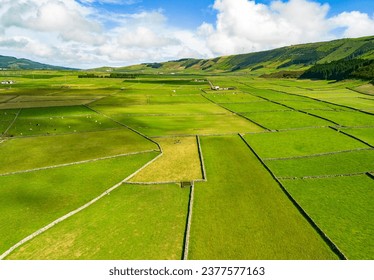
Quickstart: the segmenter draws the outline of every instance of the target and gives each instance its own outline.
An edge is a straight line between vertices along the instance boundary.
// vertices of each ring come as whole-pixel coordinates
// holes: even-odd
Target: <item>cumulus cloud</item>
[[[203,23],[199,28],[199,32],[206,35],[208,45],[216,55],[241,53],[254,51],[258,51],[293,44],[328,40],[337,38],[336,33],[332,32],[338,28],[345,30],[341,36],[348,37],[357,37],[365,35],[373,34],[373,19],[366,14],[358,12],[343,13],[333,18],[328,18],[329,5],[307,0],[272,1],[269,5],[262,4],[255,1],[245,0],[216,0],[213,7],[218,13],[216,23],[212,24]]]
[[[345,37],[356,37],[374,35],[374,16],[369,18],[369,15],[356,11],[351,12],[344,12],[330,19],[332,26],[339,28],[343,27],[344,29],[342,36]]]
[[[139,0],[18,0],[0,0],[0,53],[5,53],[21,57],[25,57],[47,63],[78,67],[94,67],[104,65],[125,65],[153,61],[162,61],[186,57],[205,58],[222,55],[251,52],[293,44],[333,39],[341,37],[356,37],[374,34],[374,18],[364,13],[353,11],[348,11],[329,18],[329,6],[312,0],[275,0],[266,5],[250,0],[215,0],[211,8],[216,11],[217,16],[214,22],[202,22],[200,26],[193,30],[185,29],[170,25],[164,10],[146,10],[142,9],[135,13],[122,13],[102,9],[104,3],[130,5],[140,2]]]

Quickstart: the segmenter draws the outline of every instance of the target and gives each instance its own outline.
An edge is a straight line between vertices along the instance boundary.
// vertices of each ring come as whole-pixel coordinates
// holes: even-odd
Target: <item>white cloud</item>
[[[218,13],[216,22],[214,26],[209,24],[204,23],[199,27],[199,32],[206,35],[208,45],[216,55],[241,53],[264,50],[292,44],[320,41],[334,39],[338,37],[332,32],[338,28],[344,28],[343,37],[356,37],[367,35],[374,34],[374,20],[366,14],[357,12],[343,13],[333,18],[328,18],[329,5],[307,0],[272,1],[270,5],[266,5],[247,0],[216,0],[213,7]]]
[[[329,28],[325,18],[329,8],[328,5],[322,5],[317,3],[304,0],[291,0],[287,2],[277,1],[272,2],[271,5],[258,4],[254,1],[242,0],[216,0],[213,8],[218,11],[217,20],[214,31],[208,37],[208,44],[216,54],[228,54],[262,50],[295,43],[315,41],[323,39],[329,39]],[[202,25],[201,28],[208,28]]]
[[[374,35],[374,16],[370,17],[366,14],[356,11],[351,12],[344,12],[330,19],[331,24],[337,28],[344,27],[345,29],[343,33],[343,37],[356,37]]]
[[[358,12],[345,12],[333,17],[328,17],[329,6],[320,4],[311,0],[276,0],[267,5],[248,0],[215,0],[213,7],[218,13],[215,23],[203,23],[194,30],[183,29],[170,25],[164,10],[142,10],[136,13],[120,13],[101,9],[104,3],[130,5],[142,1],[136,0],[16,0],[0,0],[0,53],[37,60],[45,63],[77,67],[94,67],[104,65],[126,65],[152,61],[162,61],[187,57],[201,58],[263,50],[292,44],[333,39],[340,37],[355,37],[374,34],[374,17]]]

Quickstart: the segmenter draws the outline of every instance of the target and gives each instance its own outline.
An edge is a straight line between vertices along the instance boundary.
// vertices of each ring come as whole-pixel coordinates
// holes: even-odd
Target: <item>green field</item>
[[[244,133],[249,132],[260,132],[264,131],[261,127],[245,119],[229,113],[226,115],[206,115],[184,116],[134,116],[112,115],[113,118],[149,136],[178,135],[176,136],[185,135],[210,134],[216,134],[235,133],[240,132]]]
[[[373,146],[374,146],[374,127],[370,128],[359,128],[343,129],[341,130],[351,135],[352,135],[365,142]]]
[[[287,189],[315,221],[346,255],[350,259],[372,259],[374,252],[373,227],[374,214],[373,199],[374,201],[373,180],[365,175],[357,176],[319,179],[299,180],[287,180],[283,182]]]
[[[109,72],[92,71],[103,78],[77,78],[85,71],[1,71],[7,76],[2,79],[17,81],[13,86],[0,86],[0,240],[0,255],[26,237],[85,204],[127,178],[119,187],[84,209],[20,246],[5,258],[15,259],[181,259],[187,251],[187,259],[339,259],[337,252],[332,250],[330,240],[349,259],[373,259],[373,228],[374,116],[373,86],[360,80],[327,81],[267,78],[257,77],[280,65],[275,62],[255,71],[218,73],[213,65],[211,73],[196,73],[193,67],[185,74],[172,70],[164,74],[151,73],[152,69],[145,69],[143,73],[131,72],[135,78],[109,78]],[[356,49],[354,44],[345,51],[341,49],[330,57],[339,57]],[[208,82],[220,86],[222,90],[212,90]],[[295,202],[282,189],[277,177]],[[231,62],[223,57],[226,69]],[[314,221],[315,225],[306,218],[305,213]],[[142,64],[132,69],[144,69]]]
[[[77,106],[73,106],[71,107],[53,107],[42,109],[41,108],[35,109],[23,109],[18,117],[6,134],[10,136],[26,136],[47,135],[51,135],[72,133],[104,130],[111,129],[117,129],[121,127],[120,125],[109,119],[85,107]]]
[[[328,121],[309,115],[300,112],[294,111],[277,111],[273,112],[261,112],[247,113],[243,113],[243,115],[267,128],[273,130],[291,129],[300,128],[325,127],[333,124]]]
[[[263,159],[272,158],[281,158],[296,157],[327,153],[369,148],[368,146],[343,134],[329,128],[318,128],[314,129],[294,130],[288,131],[284,131],[273,133],[251,134],[244,135],[246,140],[256,151]],[[331,141],[326,141],[327,138]]]
[[[127,129],[122,129],[118,130],[114,130],[51,136],[14,138],[3,142],[0,146],[0,152],[2,156],[0,159],[0,175],[6,173],[70,163],[91,160],[104,157],[108,157],[131,153],[153,150],[158,150],[157,145],[133,132]],[[17,153],[24,147],[28,147],[26,153]]]
[[[189,189],[181,189],[176,185],[140,186],[124,185],[85,211],[78,214],[33,240],[9,256],[9,259],[125,259],[180,259],[182,254],[184,232],[188,201]],[[107,233],[110,228],[110,234]]]
[[[359,151],[353,151],[328,155],[324,155],[311,157],[282,160],[268,160],[264,162],[271,168],[278,177],[296,177],[336,175],[344,175],[360,173],[371,172],[374,170],[374,149],[369,150]]]
[[[227,137],[202,137],[202,148],[207,170],[208,182],[196,184],[191,235],[190,259],[335,259],[336,257],[286,197],[277,184],[255,156],[238,136],[231,136]]]
[[[4,251],[17,242],[60,217],[88,202],[124,179],[154,157],[158,153],[153,152],[145,154],[135,155],[64,167],[6,176],[0,176],[0,205],[2,214],[0,218],[0,237],[2,241],[0,245],[0,250]]]
[[[130,182],[175,182],[202,180],[201,164],[198,151],[197,140],[195,137],[173,137],[171,138],[163,138],[155,139],[161,146],[163,154],[159,159],[148,166],[132,178],[131,178]]]

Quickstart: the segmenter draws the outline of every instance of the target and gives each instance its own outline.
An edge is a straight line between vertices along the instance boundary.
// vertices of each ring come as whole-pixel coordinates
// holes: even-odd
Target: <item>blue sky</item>
[[[32,59],[46,63],[83,68],[97,67],[102,65],[119,66],[148,62],[163,61],[187,57],[204,58],[265,50],[293,44],[330,40],[341,38],[374,35],[374,0],[323,1],[317,0],[193,0],[186,1],[116,0],[0,0],[0,54]]]
[[[203,22],[214,23],[217,13],[212,7],[214,3],[214,0],[200,0],[178,1],[159,0],[155,1],[149,0],[135,0],[133,1],[117,1],[120,3],[104,3],[96,2],[92,4],[98,8],[116,12],[129,13],[133,13],[146,10],[155,10],[162,9],[167,17],[170,24],[181,27],[190,28],[196,28]],[[318,0],[314,1],[323,4],[328,3],[330,7],[329,16],[333,16],[346,11],[358,11],[369,14],[374,14],[374,0],[334,0],[324,1]],[[273,0],[257,0],[256,3],[270,4]]]

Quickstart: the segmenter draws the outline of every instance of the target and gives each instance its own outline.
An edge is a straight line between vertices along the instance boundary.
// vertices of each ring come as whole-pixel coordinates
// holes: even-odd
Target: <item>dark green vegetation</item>
[[[350,78],[367,79],[373,79],[374,75],[374,60],[353,59],[351,60],[342,60],[334,61],[329,63],[319,64],[313,66],[300,76],[300,78],[309,79],[341,80]]]
[[[185,252],[189,259],[338,259],[373,259],[374,133],[374,86],[366,80],[310,80],[273,78],[303,72],[313,66],[338,61],[330,64],[350,66],[356,60],[365,63],[374,58],[372,37],[293,46],[265,52],[205,60],[186,59],[165,63],[154,63],[115,69],[106,68],[88,71],[1,71],[2,80],[14,82],[0,86],[0,255],[26,237],[96,198],[93,204],[25,243],[3,258],[16,259],[180,259]],[[109,195],[106,191],[117,186]],[[271,74],[266,80],[262,74]]]

